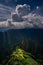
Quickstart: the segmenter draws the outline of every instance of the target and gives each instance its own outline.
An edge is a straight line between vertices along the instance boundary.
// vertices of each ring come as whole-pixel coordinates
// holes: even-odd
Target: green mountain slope
[[[23,50],[19,48],[14,51],[13,52],[11,55],[9,60],[6,65],[38,65],[38,62],[37,62],[30,56],[31,54],[27,52],[26,52]]]

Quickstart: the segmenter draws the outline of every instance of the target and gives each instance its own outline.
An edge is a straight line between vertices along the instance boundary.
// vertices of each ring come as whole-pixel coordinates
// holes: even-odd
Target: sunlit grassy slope
[[[38,65],[38,61],[37,63],[30,55],[30,53],[26,52],[23,50],[19,48],[17,49],[15,50],[17,51],[13,51],[13,53],[11,55],[9,60],[6,65]]]

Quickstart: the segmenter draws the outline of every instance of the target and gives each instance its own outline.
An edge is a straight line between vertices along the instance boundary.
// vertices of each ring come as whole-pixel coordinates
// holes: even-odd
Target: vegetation
[[[37,62],[33,59],[32,58],[30,55],[30,53],[28,53],[23,50],[19,48],[17,48],[15,52],[14,50],[13,53],[11,55],[9,60],[6,65],[38,65],[38,62]]]
[[[38,46],[36,41],[29,39],[29,40],[24,38],[24,39],[17,41],[18,42],[14,45],[15,44],[11,44],[11,47],[8,46],[7,48],[1,50],[2,54],[1,53],[2,56],[0,58],[3,60],[0,61],[0,65],[43,65],[43,54],[40,52],[42,52],[40,47],[39,49],[39,46]],[[3,59],[3,57],[4,57],[4,58]]]

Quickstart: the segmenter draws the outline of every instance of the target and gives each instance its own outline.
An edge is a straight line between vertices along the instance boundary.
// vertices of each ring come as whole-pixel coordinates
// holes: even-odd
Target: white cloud
[[[18,15],[21,16],[27,15],[30,11],[30,6],[26,4],[22,5],[18,5],[16,6],[16,10],[15,10]]]
[[[38,15],[34,12],[34,13],[33,12],[30,12],[30,6],[25,4],[24,5],[17,5],[15,9],[15,12],[11,10],[11,14],[10,17],[13,17],[11,19],[8,17],[6,21],[0,22],[0,28],[4,27],[3,28],[6,28],[7,27],[7,28],[22,29],[22,28],[27,28],[28,27],[28,28],[43,28],[43,16],[40,15]],[[36,11],[37,9],[35,10]],[[7,14],[7,13],[6,14]],[[6,16],[7,16],[7,15]]]
[[[17,5],[15,11],[16,12],[12,12],[12,17],[13,21],[14,21],[18,22],[23,21],[22,16],[23,16],[27,15],[30,11],[30,6],[26,4],[22,5]]]
[[[16,21],[16,25],[15,26],[17,26],[18,29],[20,27],[20,28],[23,28],[24,27],[25,28],[25,27],[30,27],[30,28],[43,28],[43,16],[40,15],[38,14],[38,15],[35,13],[37,11],[37,9],[39,10],[39,6],[37,6],[37,8],[34,13],[33,12],[30,12],[30,6],[25,4],[24,5],[18,5],[16,6],[15,13],[16,14],[16,18],[14,14],[14,21],[15,21],[14,24],[15,24]],[[13,19],[13,18],[12,18]],[[19,20],[20,19],[20,20]],[[18,21],[19,21],[19,22]],[[23,23],[24,22],[24,23]],[[20,23],[20,24],[19,24]]]
[[[12,13],[12,21],[18,22],[23,21],[22,17],[21,17],[16,13]]]
[[[26,15],[28,16],[23,16],[24,19],[27,19],[25,20],[31,24],[33,24],[33,27],[37,28],[35,27],[42,28],[43,26],[42,22],[43,24],[43,17],[42,16],[30,13],[31,14]]]
[[[14,29],[18,29],[27,28],[27,27],[32,28],[34,26],[32,24],[24,22],[11,22],[11,24],[12,24]]]

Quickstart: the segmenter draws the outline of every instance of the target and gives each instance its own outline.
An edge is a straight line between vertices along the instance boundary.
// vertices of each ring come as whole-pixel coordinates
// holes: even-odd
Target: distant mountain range
[[[6,31],[2,32],[1,30],[0,33],[0,47],[1,45],[0,49],[1,51],[1,48],[6,48],[11,47],[17,43],[21,40],[25,39],[30,40],[32,41],[33,39],[35,46],[37,45],[42,48],[43,46],[43,29],[30,29],[26,28],[28,29],[10,29]]]

